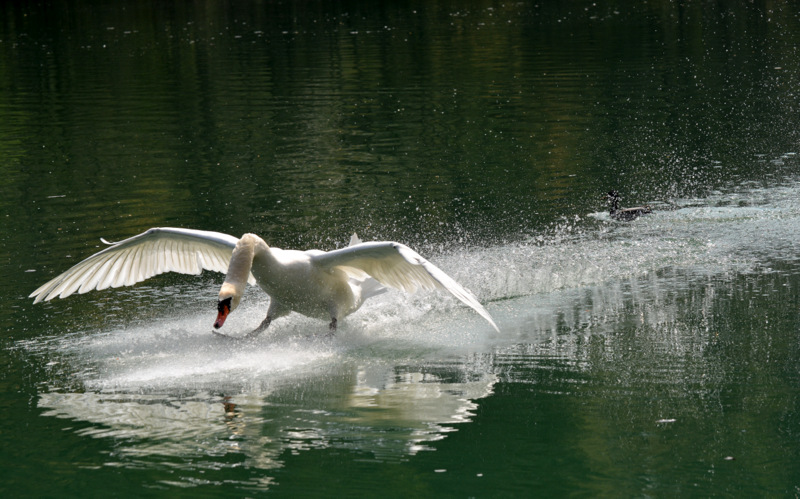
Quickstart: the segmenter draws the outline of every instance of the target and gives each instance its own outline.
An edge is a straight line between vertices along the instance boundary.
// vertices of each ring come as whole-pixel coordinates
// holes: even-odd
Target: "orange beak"
[[[228,299],[223,300],[218,303],[218,315],[213,327],[217,329],[221,328],[230,312],[231,298],[226,298]]]

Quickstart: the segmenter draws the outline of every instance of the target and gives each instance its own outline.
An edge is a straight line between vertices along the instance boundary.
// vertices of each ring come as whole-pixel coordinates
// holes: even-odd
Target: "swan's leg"
[[[337,319],[336,317],[332,317],[331,323],[329,325],[329,331],[328,336],[334,336],[335,333],[337,328]]]
[[[254,338],[258,336],[262,332],[267,329],[270,324],[272,320],[272,316],[268,314],[259,326],[249,333],[245,335],[245,338]]]
[[[215,330],[211,331],[214,335],[228,339],[237,340],[254,339],[269,326],[273,318],[269,314],[260,325],[252,331],[240,337],[231,336],[227,334],[221,333]]]
[[[331,319],[329,326],[329,330],[326,336],[329,337],[334,337],[337,327],[338,317],[345,314],[340,314],[340,306],[333,300],[328,303],[328,311],[330,315]],[[344,283],[340,283],[343,287],[343,293],[352,300],[352,292],[345,279]]]
[[[252,339],[258,336],[262,332],[267,329],[273,320],[291,313],[291,310],[282,306],[277,300],[271,299],[265,318],[259,326],[249,333],[244,336],[245,339]]]

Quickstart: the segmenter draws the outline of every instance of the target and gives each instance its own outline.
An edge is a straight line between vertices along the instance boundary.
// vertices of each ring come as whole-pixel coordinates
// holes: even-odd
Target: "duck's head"
[[[620,197],[619,193],[615,190],[610,190],[607,195],[607,201],[613,211],[619,209],[619,205]]]
[[[234,285],[228,282],[224,282],[220,290],[218,304],[218,315],[213,327],[217,329],[221,328],[227,317],[239,304],[242,295],[239,289]]]

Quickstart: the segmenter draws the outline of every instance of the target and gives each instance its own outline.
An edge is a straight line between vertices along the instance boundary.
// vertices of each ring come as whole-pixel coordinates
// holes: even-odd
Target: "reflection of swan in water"
[[[382,293],[387,285],[410,293],[420,288],[445,290],[476,311],[497,330],[494,321],[474,295],[437,267],[405,245],[394,242],[361,242],[354,233],[348,247],[328,252],[318,250],[298,251],[269,247],[263,239],[253,234],[245,234],[239,239],[223,233],[175,228],[155,228],[117,243],[89,257],[38,288],[30,296],[37,302],[92,290],[135,284],[155,275],[170,271],[197,275],[203,270],[226,272],[226,278],[219,292],[218,315],[213,327],[221,328],[229,313],[236,309],[243,295],[247,283],[259,285],[271,298],[265,319],[250,335],[256,335],[268,327],[273,320],[293,312],[330,321],[330,331],[335,330],[340,319],[358,310],[366,299]]]
[[[496,379],[491,373],[456,373],[446,378],[475,380],[466,382],[444,380],[442,376],[411,370],[398,374],[393,367],[362,369],[340,366],[341,372],[313,378],[264,394],[244,394],[225,397],[215,396],[205,392],[189,395],[114,393],[44,393],[40,395],[39,407],[46,410],[43,414],[91,424],[77,431],[78,435],[114,439],[121,465],[137,465],[132,460],[146,456],[168,460],[202,455],[208,459],[232,453],[246,456],[246,466],[262,469],[281,467],[280,455],[286,450],[298,452],[312,448],[348,448],[371,453],[378,459],[398,460],[424,449],[425,443],[442,439],[452,428],[444,425],[469,422],[476,405],[475,400],[490,395]],[[447,370],[468,368],[448,365]]]

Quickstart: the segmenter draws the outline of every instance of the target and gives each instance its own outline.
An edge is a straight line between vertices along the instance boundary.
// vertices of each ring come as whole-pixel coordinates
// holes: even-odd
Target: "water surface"
[[[800,490],[799,346],[800,307],[800,185],[798,149],[798,11],[792,4],[747,5],[616,2],[540,4],[473,1],[384,5],[304,2],[190,6],[146,2],[4,5],[0,19],[0,198],[3,308],[0,389],[1,491],[19,496],[170,495],[521,496],[797,495]],[[231,233],[255,232],[277,247],[334,249],[345,245],[355,230],[365,240],[398,240],[409,244],[475,293],[495,318],[500,334],[454,299],[435,293],[380,295],[344,322],[334,339],[325,337],[326,324],[294,315],[277,321],[252,344],[225,341],[210,334],[222,275],[161,275],[139,285],[32,305],[31,290],[101,247],[100,239],[121,240],[153,226],[179,226]],[[242,334],[261,322],[269,298],[252,288],[225,327]],[[628,224],[612,221],[605,211],[604,192],[621,190],[624,205],[649,203],[656,213]]]

